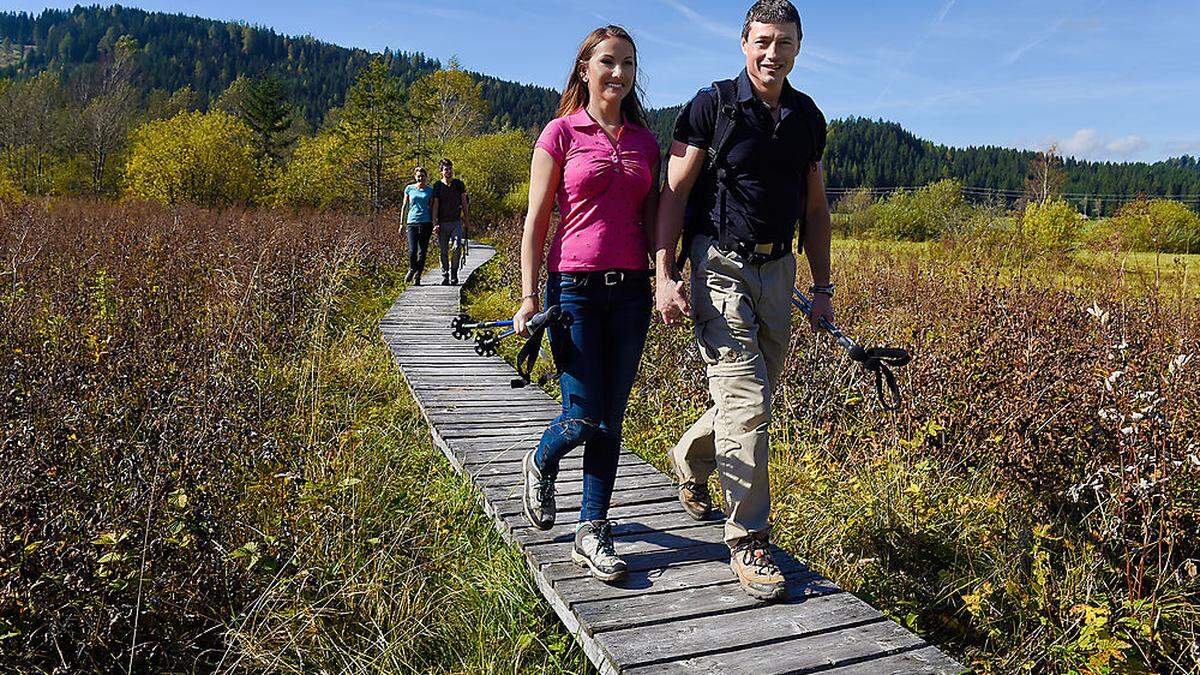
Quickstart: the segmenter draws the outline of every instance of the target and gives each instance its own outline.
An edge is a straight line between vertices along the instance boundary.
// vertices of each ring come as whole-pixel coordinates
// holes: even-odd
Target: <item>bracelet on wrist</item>
[[[835,284],[829,283],[831,284],[817,285],[813,285],[809,287],[809,293],[814,295],[819,294],[825,295],[831,298],[834,296],[835,288]]]

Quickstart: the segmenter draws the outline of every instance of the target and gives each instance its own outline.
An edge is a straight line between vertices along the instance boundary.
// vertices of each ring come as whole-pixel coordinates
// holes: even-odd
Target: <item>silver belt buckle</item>
[[[604,272],[604,282],[605,286],[613,286],[619,283],[623,280],[623,272],[614,270]]]

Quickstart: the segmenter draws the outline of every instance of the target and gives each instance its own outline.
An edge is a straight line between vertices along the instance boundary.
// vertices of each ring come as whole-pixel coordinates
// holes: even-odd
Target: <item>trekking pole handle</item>
[[[562,315],[562,311],[560,305],[553,305],[531,317],[527,324],[527,329],[531,333],[540,329],[546,325],[559,319]]]
[[[859,345],[847,336],[833,323],[823,316],[818,323],[822,328],[829,332],[842,347],[848,350],[852,350]],[[802,293],[799,289],[794,287],[791,300],[792,304],[796,307],[806,316],[811,317],[812,313],[812,305],[811,300]]]

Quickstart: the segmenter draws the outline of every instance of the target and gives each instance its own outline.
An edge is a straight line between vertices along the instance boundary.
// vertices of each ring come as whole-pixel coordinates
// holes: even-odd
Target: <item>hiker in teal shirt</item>
[[[417,166],[414,172],[415,183],[405,187],[401,213],[406,224],[406,231],[409,254],[409,271],[404,281],[420,285],[432,233],[437,223],[437,214],[438,202],[433,186],[428,183],[428,175],[425,167]]]

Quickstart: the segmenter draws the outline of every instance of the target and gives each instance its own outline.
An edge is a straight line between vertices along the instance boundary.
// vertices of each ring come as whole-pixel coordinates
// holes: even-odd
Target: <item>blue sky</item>
[[[1200,154],[1200,0],[885,0],[867,3],[799,3],[806,36],[792,83],[813,96],[829,118],[854,115],[889,119],[932,141],[956,145],[995,145],[1038,149],[1056,141],[1064,152],[1083,158],[1109,160],[1154,160],[1185,153]],[[631,1],[537,0],[410,2],[406,0],[340,0],[336,1],[128,0],[123,4],[265,25],[287,34],[308,34],[340,45],[422,52],[444,60],[455,54],[466,67],[507,79],[560,87],[580,38],[597,25],[610,21],[627,26],[638,40],[644,84],[651,106],[679,104],[711,80],[737,73],[743,63],[737,39],[748,0],[635,0]],[[7,0],[0,8],[32,11],[75,3]]]

